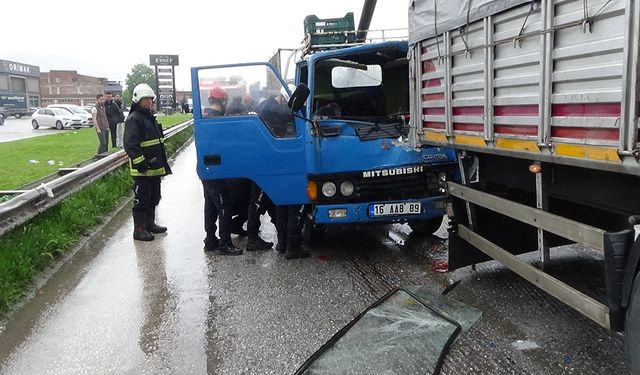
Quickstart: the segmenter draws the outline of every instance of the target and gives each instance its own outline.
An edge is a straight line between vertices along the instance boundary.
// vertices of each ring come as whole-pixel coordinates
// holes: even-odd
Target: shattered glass
[[[466,329],[480,317],[480,312],[463,304],[450,300],[423,287],[416,286],[394,291],[363,314],[352,326],[348,325],[314,355],[297,373],[310,375],[327,374],[424,374],[437,372],[443,356],[446,350],[461,331],[462,326],[455,321],[459,318]]]

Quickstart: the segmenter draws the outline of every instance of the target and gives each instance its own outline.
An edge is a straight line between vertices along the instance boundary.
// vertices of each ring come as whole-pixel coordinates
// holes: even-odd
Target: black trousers
[[[234,229],[242,228],[243,224],[248,218],[248,213],[252,192],[252,183],[249,179],[238,178],[236,179],[231,179],[227,180],[230,188],[233,204],[233,219],[232,221]]]
[[[303,221],[305,210],[305,205],[285,205],[283,206],[276,206],[276,228],[278,232],[278,237],[280,238],[286,234],[287,241],[300,241],[302,236]]]
[[[116,147],[117,129],[117,124],[118,123],[114,124],[109,123],[109,128],[112,142],[112,146],[110,147],[114,148]]]
[[[204,241],[206,245],[212,245],[217,239],[215,233],[217,228],[216,222],[218,220],[220,241],[218,242],[220,246],[231,244],[231,224],[233,208],[233,203],[229,186],[226,180],[202,180],[204,197],[204,222],[206,237]]]
[[[247,232],[249,237],[253,238],[258,237],[260,225],[260,216],[268,211],[272,219],[277,216],[274,204],[268,196],[257,184],[253,183],[252,186],[251,197],[248,209],[247,226]]]
[[[161,197],[161,177],[133,177],[133,184],[134,198],[132,211],[138,213],[142,213],[153,210],[159,204]]]

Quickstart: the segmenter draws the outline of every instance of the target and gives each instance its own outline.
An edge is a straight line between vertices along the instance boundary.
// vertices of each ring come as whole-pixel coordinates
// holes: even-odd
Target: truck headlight
[[[340,191],[343,196],[348,197],[354,194],[354,186],[352,182],[350,181],[345,181],[341,183],[340,187]]]
[[[337,190],[336,185],[332,182],[325,182],[322,186],[321,190],[324,196],[330,198],[334,196],[335,196]]]

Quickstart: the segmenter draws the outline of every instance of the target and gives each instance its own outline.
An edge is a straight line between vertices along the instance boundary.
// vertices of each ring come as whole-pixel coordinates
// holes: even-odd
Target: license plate
[[[416,215],[421,213],[421,202],[411,202],[409,203],[397,203],[379,204],[369,205],[369,216],[374,217],[386,216],[409,215]]]

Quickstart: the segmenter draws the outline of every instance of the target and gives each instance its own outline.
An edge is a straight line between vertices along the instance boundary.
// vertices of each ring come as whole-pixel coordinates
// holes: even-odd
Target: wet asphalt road
[[[5,119],[4,125],[0,125],[0,143],[5,142],[28,138],[51,134],[55,134],[61,132],[70,130],[72,129],[58,130],[54,128],[43,127],[36,130],[32,128],[31,122],[31,118],[28,116],[18,119],[11,117]]]
[[[439,292],[454,281],[461,281],[448,296],[482,310],[483,317],[453,345],[443,364],[442,374],[627,374],[622,338],[606,331],[494,263],[450,273],[432,272],[447,253],[443,244],[432,238],[414,238],[406,225],[328,231],[324,244],[315,249],[311,259],[288,261],[275,251],[246,253],[235,258],[202,252],[202,209],[201,186],[195,174],[195,151],[193,144],[180,154],[173,168],[175,174],[163,180],[163,198],[158,211],[158,220],[169,227],[169,233],[150,243],[133,243],[129,206],[117,214],[44,284],[24,306],[18,308],[0,328],[0,374],[291,374],[335,332],[393,287],[420,284]],[[576,281],[583,286],[592,284],[600,265],[573,248],[555,254],[551,270],[557,272],[575,267]],[[265,222],[263,237],[275,241],[274,226]],[[236,244],[243,247],[245,239],[235,238]]]

